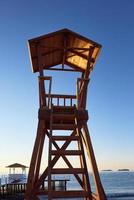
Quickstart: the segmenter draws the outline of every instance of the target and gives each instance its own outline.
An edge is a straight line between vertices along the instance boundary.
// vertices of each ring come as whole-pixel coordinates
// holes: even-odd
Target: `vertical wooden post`
[[[51,98],[50,100],[51,96],[51,92],[52,82],[52,78],[50,78],[49,81],[50,81],[48,95],[48,107],[51,108]]]
[[[81,130],[80,126],[77,121],[77,119],[75,119],[75,122],[77,126],[76,131],[77,131],[77,135],[79,135],[80,139],[79,138],[78,144],[79,150],[83,151],[82,152],[82,155],[80,156],[81,168],[84,168],[85,172],[85,174],[83,174],[83,188],[86,192],[87,190],[89,194],[89,197],[84,198],[84,200],[88,200],[92,199],[91,190],[89,179],[88,171],[86,161],[84,150],[81,136]]]
[[[51,110],[50,123],[50,127],[49,142],[49,151],[48,164],[49,168],[48,169],[48,200],[51,200],[52,198],[52,184],[51,177],[51,173],[52,165],[51,167],[52,152],[52,132],[53,128],[52,130],[53,118],[53,107],[51,104]]]
[[[42,134],[40,138],[40,143],[38,148],[39,148],[38,152],[38,156],[36,168],[35,175],[35,183],[36,183],[39,177],[40,167],[42,155],[44,143],[46,134],[46,129],[44,129]]]
[[[38,63],[39,71],[39,76],[42,77],[44,76],[44,73],[42,63],[42,58],[41,49],[39,45],[40,45],[38,42],[37,51],[38,61],[37,59]],[[39,82],[40,94],[40,98],[41,106],[46,106],[45,90],[45,88],[44,81],[40,80]]]
[[[84,135],[83,133],[85,145],[87,150],[87,154],[91,163],[93,174],[93,176],[95,184],[97,191],[98,196],[97,200],[106,200],[106,196],[102,186],[98,170],[97,164],[96,162],[94,153],[90,137],[87,125],[85,122],[83,125]]]
[[[37,177],[38,175],[38,170],[40,170],[36,168],[39,167],[41,153],[42,151],[43,145],[43,143],[41,147],[40,145],[40,141],[41,143],[42,136],[44,129],[44,121],[42,120],[40,121],[39,121],[37,130],[37,134],[35,142],[33,151],[29,170],[27,185],[27,189],[26,196],[27,198],[30,194],[31,196],[31,192],[35,183],[35,173],[36,175]],[[37,161],[39,162],[37,165]],[[40,150],[39,148],[40,146]]]

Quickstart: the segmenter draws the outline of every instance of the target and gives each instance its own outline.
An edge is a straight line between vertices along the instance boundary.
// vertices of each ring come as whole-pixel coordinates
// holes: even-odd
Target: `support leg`
[[[107,200],[105,193],[102,186],[98,170],[97,164],[96,162],[94,153],[90,137],[87,125],[88,124],[84,123],[83,128],[84,132],[83,137],[84,135],[84,142],[87,150],[87,154],[91,162],[92,169],[93,173],[94,180],[97,192],[97,196],[98,196],[97,200]]]
[[[84,172],[82,179],[83,177],[83,189],[86,191],[88,191],[89,195],[88,197],[84,198],[84,200],[91,200],[92,198],[91,189],[89,179],[88,171],[86,161],[84,149],[83,145],[82,138],[81,128],[77,121],[77,117],[75,120],[75,122],[77,127],[76,130],[77,134],[79,137],[78,145],[78,149],[82,151],[82,155],[80,157],[81,168],[84,168],[85,174]]]
[[[39,121],[37,130],[37,134],[34,147],[31,160],[29,172],[27,185],[27,189],[25,197],[26,200],[33,200],[33,198],[32,197],[30,199],[30,196],[32,196],[32,195],[32,191],[34,187],[35,182],[39,174],[40,163],[41,161],[41,157],[44,141],[44,121],[42,120],[40,121]]]

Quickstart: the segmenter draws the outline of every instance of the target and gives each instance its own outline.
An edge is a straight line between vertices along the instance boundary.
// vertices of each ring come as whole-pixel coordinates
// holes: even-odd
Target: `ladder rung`
[[[84,172],[84,168],[53,168],[51,171],[52,174],[83,174]]]
[[[57,130],[72,130],[76,127],[75,124],[53,124],[52,127],[52,129]]]
[[[64,136],[60,135],[62,136],[52,136],[52,139],[56,141],[60,141],[69,140],[78,140],[79,138],[79,136]]]
[[[82,151],[80,150],[53,150],[51,151],[52,155],[71,155],[69,156],[77,155],[81,155],[82,153]]]
[[[53,111],[58,110],[66,110],[64,111],[69,110],[73,110],[74,112],[75,108],[72,106],[53,106]]]
[[[74,109],[75,111],[74,107],[68,106],[53,106],[53,114],[57,113],[66,114],[74,114]]]
[[[67,113],[63,114],[57,113],[55,114],[53,114],[53,119],[56,119],[61,120],[59,119],[65,120],[69,119],[70,120],[74,119],[75,115],[73,114],[67,114],[69,113],[65,114]]]
[[[79,197],[77,198],[82,197],[88,197],[89,195],[89,193],[85,191],[77,190],[73,190],[69,191],[53,191],[52,193],[52,197],[55,198],[69,198],[74,197],[76,198]]]

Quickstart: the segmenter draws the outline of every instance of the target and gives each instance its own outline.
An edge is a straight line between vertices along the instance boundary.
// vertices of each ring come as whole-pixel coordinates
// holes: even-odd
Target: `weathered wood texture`
[[[32,67],[33,72],[37,72],[40,71],[40,67],[39,63],[41,62],[42,64],[42,68],[46,70],[46,69],[53,70],[55,69],[54,66],[59,65],[61,64],[61,68],[56,69],[57,70],[61,69],[62,70],[67,70],[69,69],[64,66],[67,65],[74,71],[78,71],[82,72],[86,70],[89,65],[86,64],[89,63],[89,62],[88,58],[90,50],[92,53],[92,48],[94,48],[94,51],[90,60],[90,64],[90,68],[93,68],[96,59],[100,50],[101,46],[101,45],[93,41],[74,32],[70,30],[66,29],[62,29],[62,30],[52,33],[36,38],[29,40],[28,42]]]

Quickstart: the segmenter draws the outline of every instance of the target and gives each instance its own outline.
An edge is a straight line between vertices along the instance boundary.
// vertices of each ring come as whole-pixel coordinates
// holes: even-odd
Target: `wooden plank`
[[[44,82],[40,80],[39,81],[39,95],[40,107],[46,106],[46,102],[45,93],[45,89]]]
[[[74,107],[68,106],[53,106],[53,109],[57,109],[61,110],[59,109],[63,110],[68,111],[66,110],[71,110],[72,111],[73,110],[74,112]],[[71,94],[72,98],[71,96],[72,99],[74,95],[72,96]],[[59,98],[60,98],[60,97],[59,96]]]
[[[51,81],[52,80],[52,76],[39,76],[38,78],[41,80],[50,80]]]
[[[39,149],[40,143],[40,139],[42,138],[42,134],[44,127],[44,121],[39,121],[38,123],[37,134],[35,142],[33,151],[29,170],[27,185],[27,188],[26,195],[29,195],[30,194],[32,189],[33,189],[33,186],[35,182],[35,172],[37,169],[36,170],[37,165],[36,165],[38,158]]]
[[[72,156],[77,155],[81,155],[82,153],[82,151],[80,150],[52,150],[52,155],[68,155]]]
[[[66,58],[65,64],[68,65],[73,68],[77,71],[82,72],[86,71],[85,70],[72,63],[70,63],[69,60],[68,62]]]
[[[65,49],[68,51],[75,50],[83,51],[81,50],[85,51],[89,51],[90,49],[91,48],[86,48],[80,47],[82,48],[76,47],[66,47],[62,46],[64,47],[61,46],[52,46],[42,45],[38,45],[43,48],[52,49],[52,51],[56,51],[59,50],[63,51],[65,47]],[[47,54],[50,53],[54,53],[52,52],[46,52]]]
[[[51,94],[51,97],[54,98],[64,98],[68,99],[73,98],[71,99],[76,99],[76,95],[67,95],[55,94]],[[46,97],[48,97],[48,94],[46,94]],[[64,107],[66,107],[65,105]]]
[[[39,179],[36,183],[35,186],[36,188],[40,187],[43,181],[44,181],[48,174],[48,166],[43,173],[41,175]],[[60,156],[61,155],[56,155],[58,156],[55,156],[51,163],[51,167],[53,167],[56,163],[58,160]],[[61,150],[65,150],[69,145],[71,141],[72,140],[69,140],[65,142],[61,148]],[[71,135],[74,136],[75,135],[75,131],[73,131]]]
[[[72,114],[64,113],[66,114],[62,113],[64,114],[57,113],[55,114],[53,114],[53,119],[56,120],[62,120],[60,119],[65,120],[73,120],[74,118],[74,114]]]
[[[42,153],[45,139],[46,134],[46,130],[45,129],[42,133],[40,140],[40,143],[38,149],[39,147],[38,154],[38,155],[36,163],[35,178],[35,182],[38,180],[39,176],[41,161]]]
[[[78,110],[80,108],[84,108],[85,110],[86,104],[86,98],[87,92],[87,88],[89,81],[89,79],[85,78],[78,78],[77,81],[77,89],[78,103]]]
[[[55,198],[76,198],[79,197],[77,198],[82,197],[88,197],[89,196],[88,192],[82,191],[76,190],[78,191],[74,190],[70,190],[72,191],[53,191],[52,193],[52,197]]]
[[[86,69],[85,73],[84,78],[88,78],[90,74],[91,68],[90,67],[92,59],[92,57],[95,47],[92,47],[91,45],[90,50],[88,56],[87,68]]]
[[[64,33],[63,37],[64,39],[63,40],[63,44],[62,57],[62,68],[64,71],[64,66],[66,55],[67,41],[66,35]]]
[[[61,135],[59,136],[52,136],[52,140],[59,141],[70,140],[75,141],[73,140],[78,140],[79,138],[79,136],[67,136]]]
[[[39,47],[41,47],[45,49],[52,49],[52,51],[56,50],[55,51],[59,50],[63,51],[64,49],[68,51],[71,50],[76,50],[83,51],[81,50],[85,51],[89,51],[90,49],[91,48],[87,48],[79,47],[81,48],[77,47],[71,47],[73,46],[68,47],[64,47],[64,44],[63,46],[59,45],[61,46],[50,46],[39,44]],[[49,52],[52,53],[54,52]],[[46,51],[46,53],[47,53],[47,52]]]
[[[61,155],[63,159],[69,168],[73,168],[73,167],[70,162],[65,155]],[[83,187],[83,183],[82,183],[81,179],[78,174],[74,174],[74,175],[76,179],[80,185],[82,187]],[[54,141],[53,140],[53,144],[57,150],[60,149],[56,142]],[[72,135],[71,135],[72,137],[74,136]],[[48,135],[48,137],[49,137],[49,136]],[[70,136],[69,135],[69,137],[70,137]]]
[[[81,149],[82,155],[80,157],[81,166],[84,168],[85,172],[82,178],[83,178],[83,189],[89,192],[90,196],[89,194],[90,199],[92,199],[91,192],[91,188],[89,180],[89,177],[87,165],[85,155],[85,153],[82,140],[81,135],[82,135],[80,126],[77,120],[77,118],[75,118],[75,122],[77,126],[76,130],[77,134],[81,137],[80,138],[78,142],[78,148]]]
[[[84,169],[82,168],[54,168],[51,170],[52,174],[83,174],[84,173]]]
[[[66,107],[54,106],[53,117],[53,122],[56,123],[56,119],[58,122],[58,120],[62,120],[64,118],[65,123],[74,123],[74,116],[76,116],[78,121],[87,121],[89,117],[88,118],[88,114],[87,110],[78,110],[74,111],[74,106],[72,107],[70,107],[66,109],[64,108]],[[39,114],[39,118],[45,120],[49,125],[50,119],[50,114],[51,110],[46,108],[40,108],[38,114]]]
[[[74,114],[74,106],[63,106],[59,105],[61,106],[55,105],[53,107],[53,111],[54,115],[56,113],[61,113],[68,114],[66,113],[70,114]]]
[[[39,78],[39,85],[40,95],[40,99],[41,105],[39,106],[43,107],[41,106],[46,106],[45,90],[44,82],[42,82]],[[44,76],[43,68],[42,64],[42,60],[41,49],[37,46],[36,45],[37,56],[38,56],[37,60],[37,64],[39,71],[40,76]]]
[[[52,154],[52,134],[53,128],[52,130],[53,118],[53,104],[51,108],[50,123],[50,131],[49,136],[50,134],[49,141],[49,147],[48,152],[49,150],[48,165],[48,199],[52,200],[51,199],[51,192],[52,188],[51,181],[51,176],[52,172],[51,168]]]
[[[83,134],[84,138],[83,142],[84,141],[86,148],[88,157],[91,162],[92,169],[93,173],[93,176],[96,188],[96,191],[98,195],[98,199],[101,200],[107,200],[107,197],[106,196],[103,188],[101,182],[98,169],[94,153],[93,147],[91,141],[90,135],[89,134],[88,127],[86,123],[84,123],[83,126],[84,133]]]
[[[79,197],[77,198],[82,197],[80,198],[84,197],[83,198],[85,197],[89,197],[89,193],[85,191],[81,190],[71,190],[69,191],[51,191],[52,193],[52,197],[55,198],[74,198],[72,197],[76,198]],[[37,192],[37,195],[48,195],[48,191],[46,190],[47,191],[41,190]]]
[[[57,71],[61,71],[74,72],[79,72],[80,70],[66,69],[65,67],[64,69],[60,68],[53,68],[49,67],[44,69],[47,70]]]
[[[88,56],[78,51],[72,49],[68,50],[73,53],[75,53],[71,56],[77,55],[87,60],[88,58]],[[89,50],[89,49],[88,48],[88,50]]]
[[[73,130],[75,127],[75,125],[73,124],[53,124],[52,126],[53,130]]]

